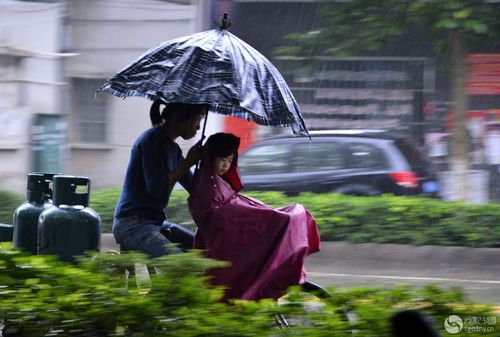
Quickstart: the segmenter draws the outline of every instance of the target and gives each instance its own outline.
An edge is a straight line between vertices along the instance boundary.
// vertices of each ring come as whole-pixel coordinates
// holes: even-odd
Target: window
[[[342,145],[335,142],[319,142],[315,140],[314,141],[305,143],[297,144],[295,148],[294,162],[293,165],[296,172],[306,172],[326,170],[339,169],[345,168],[345,159],[342,150]]]
[[[241,174],[251,175],[252,174],[281,173],[285,172],[288,165],[289,149],[289,144],[268,144],[256,147],[249,150],[240,158],[238,164]]]
[[[423,151],[422,151],[414,145],[410,139],[399,139],[395,141],[397,147],[405,157],[408,161],[411,167],[416,170],[422,170],[429,169],[431,165],[429,161]]]
[[[106,143],[107,139],[107,123],[108,119],[107,112],[106,95],[101,94],[95,95],[97,88],[105,81],[96,79],[75,79],[73,82],[73,88],[74,106],[72,119],[73,123],[74,137],[72,141],[84,143]]]
[[[369,144],[357,143],[353,143],[348,145],[349,153],[349,166],[352,168],[381,168],[386,166],[386,160],[384,155],[380,149],[374,146]]]

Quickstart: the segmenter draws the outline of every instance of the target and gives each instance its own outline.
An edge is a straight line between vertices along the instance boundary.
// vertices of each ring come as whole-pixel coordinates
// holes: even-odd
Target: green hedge
[[[447,335],[442,324],[449,315],[488,318],[489,322],[475,323],[489,330],[485,332],[467,333],[468,336],[498,336],[497,325],[490,324],[493,319],[497,320],[492,307],[473,303],[466,299],[459,289],[445,290],[430,286],[417,290],[402,285],[391,289],[376,288],[330,289],[332,297],[319,302],[293,289],[286,298],[287,304],[279,304],[271,299],[258,302],[240,301],[230,304],[220,303],[221,289],[209,286],[205,275],[207,268],[214,266],[214,262],[203,258],[196,252],[162,257],[152,261],[139,254],[100,254],[81,258],[79,265],[68,265],[47,256],[30,256],[0,244],[0,322],[6,325],[2,336],[21,336],[25,337],[46,336],[98,337],[115,336],[188,336],[221,337],[252,336],[350,336],[354,330],[356,336],[386,337],[390,335],[389,319],[394,313],[403,309],[417,309],[432,317],[443,336]],[[134,287],[132,281],[126,286],[123,267],[133,263],[155,265],[159,273]],[[283,314],[301,325],[279,330],[274,322],[276,314]],[[350,312],[358,318],[353,322],[343,321],[345,310]]]
[[[319,194],[305,193],[295,197],[287,197],[277,192],[253,192],[245,194],[259,199],[275,207],[293,203],[300,203],[307,207],[315,217],[319,226],[322,240],[327,241],[345,240],[357,243],[369,242],[378,243],[394,243],[418,245],[452,245],[478,247],[495,247],[500,241],[500,204],[471,205],[458,202],[448,202],[436,199],[420,197],[400,197],[387,195],[376,197],[365,197],[328,194]],[[112,219],[112,212],[119,194],[119,189],[96,191],[92,196],[91,205],[103,218],[105,230],[109,230]],[[187,207],[187,192],[180,190],[174,190],[167,210],[171,221],[193,225]]]
[[[12,224],[13,218],[13,214],[16,208],[22,204],[26,199],[17,194],[7,191],[0,191],[0,223],[8,224]]]
[[[277,192],[253,192],[248,194],[276,207],[292,203],[301,203],[309,209],[316,218],[321,234],[322,240],[327,241],[345,240],[357,243],[369,242],[378,243],[396,243],[418,245],[452,245],[476,247],[496,247],[500,242],[500,204],[471,205],[458,202],[447,202],[436,199],[417,197],[399,197],[387,195],[376,197],[362,197],[328,194],[302,194],[296,197],[287,197]],[[120,189],[114,188],[92,192],[90,206],[99,213],[103,221],[103,232],[110,232],[113,216]],[[173,190],[168,209],[168,213],[171,221],[184,224],[193,229],[194,225],[187,209],[187,193],[182,190]],[[0,222],[11,223],[13,210],[22,202],[21,198],[10,193],[0,192]]]
[[[474,205],[457,202],[448,202],[436,199],[420,197],[400,197],[388,195],[377,197],[362,197],[328,194],[302,194],[298,197],[286,198],[277,193],[255,195],[265,202],[275,206],[296,202],[301,203],[310,210],[316,219],[321,233],[322,240],[345,240],[357,243],[367,242],[378,243],[396,243],[418,245],[452,245],[478,247],[496,247],[500,242],[500,204],[488,204]]]

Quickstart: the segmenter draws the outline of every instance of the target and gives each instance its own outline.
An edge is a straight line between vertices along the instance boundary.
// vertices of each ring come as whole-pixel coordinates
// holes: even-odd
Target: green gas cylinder
[[[89,250],[100,251],[101,218],[95,211],[88,207],[90,191],[90,179],[86,177],[81,177],[61,175],[57,175],[53,177],[53,206],[43,211],[40,215],[38,221],[38,253],[46,255],[57,255],[61,260],[69,262],[74,262],[74,257],[80,255]]]
[[[16,209],[13,215],[13,247],[24,250],[33,254],[37,254],[37,231],[39,215],[46,209],[52,205],[52,194],[51,185],[54,174],[48,173],[29,173],[27,177],[27,201]]]

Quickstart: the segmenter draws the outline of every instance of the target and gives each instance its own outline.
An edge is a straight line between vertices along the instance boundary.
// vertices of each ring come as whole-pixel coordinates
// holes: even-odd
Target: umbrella
[[[294,134],[308,135],[307,128],[300,113],[298,105],[283,77],[272,63],[255,49],[228,31],[227,14],[225,14],[220,28],[193,34],[164,42],[150,49],[137,59],[103,84],[97,91],[104,91],[122,98],[130,96],[142,96],[153,100],[160,99],[166,102],[174,102],[210,105],[209,111],[253,121],[261,125],[283,127],[290,126]]]

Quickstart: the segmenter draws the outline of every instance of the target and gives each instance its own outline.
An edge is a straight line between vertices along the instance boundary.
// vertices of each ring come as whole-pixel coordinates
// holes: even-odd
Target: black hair
[[[209,108],[207,104],[194,104],[171,102],[173,103],[166,103],[160,99],[156,99],[152,104],[150,108],[150,119],[153,126],[159,126],[163,124],[167,117],[178,111],[183,112],[179,116],[178,121],[182,123],[186,121],[194,115],[192,114],[199,113],[201,107]],[[160,105],[166,105],[163,109],[160,114]]]
[[[162,118],[160,112],[160,105],[163,104],[164,104],[161,100],[157,99],[152,104],[150,108],[150,119],[153,127],[154,126],[161,125],[162,123]]]
[[[210,136],[207,141],[206,144],[210,160],[214,160],[216,156],[217,157],[226,157],[230,155],[236,155],[240,144],[240,138],[230,133],[224,133],[220,132],[222,133],[217,133]]]

